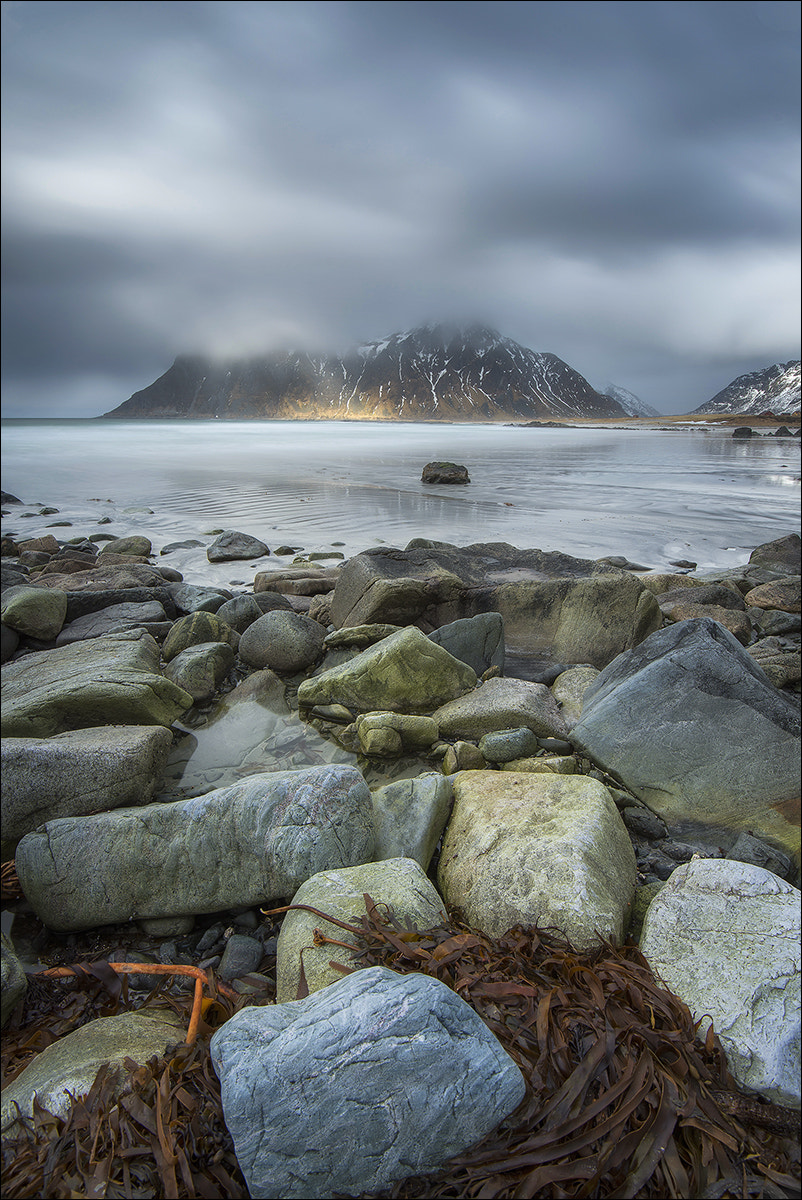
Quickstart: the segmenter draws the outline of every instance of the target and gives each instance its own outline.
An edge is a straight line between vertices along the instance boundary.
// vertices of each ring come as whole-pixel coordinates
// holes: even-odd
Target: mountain
[[[585,378],[553,354],[532,351],[482,325],[459,330],[440,325],[427,325],[356,347],[342,356],[290,352],[246,360],[217,363],[198,357],[179,356],[164,375],[104,416],[114,418],[340,419],[484,422],[533,418],[622,416],[621,405],[593,389]]]
[[[800,411],[800,360],[771,365],[762,370],[739,376],[709,401],[693,411],[691,415],[713,413],[724,413],[758,415],[766,410],[778,415],[788,415]]]
[[[628,416],[637,417],[659,417],[663,415],[646,403],[633,393],[626,389],[610,383],[604,390],[602,394],[616,401]]]

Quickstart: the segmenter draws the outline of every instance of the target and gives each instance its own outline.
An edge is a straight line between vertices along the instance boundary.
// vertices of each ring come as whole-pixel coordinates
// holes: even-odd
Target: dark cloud
[[[483,319],[530,347],[558,354],[600,387],[612,380],[666,411],[689,411],[741,373],[798,355],[798,4],[770,0],[631,2],[284,2],[78,3],[3,3],[5,358],[7,411],[101,411],[152,380],[179,352],[258,353],[286,343],[342,347],[429,319]]]

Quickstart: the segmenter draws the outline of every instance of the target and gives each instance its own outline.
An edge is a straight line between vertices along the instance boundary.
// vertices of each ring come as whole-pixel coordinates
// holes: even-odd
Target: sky
[[[430,321],[480,321],[534,350],[555,353],[599,389],[616,383],[665,414],[692,411],[741,374],[799,357],[799,5],[793,0],[474,2],[319,2],[3,0],[2,9],[3,416],[99,416],[160,376],[180,353],[242,358],[291,347],[337,351]]]

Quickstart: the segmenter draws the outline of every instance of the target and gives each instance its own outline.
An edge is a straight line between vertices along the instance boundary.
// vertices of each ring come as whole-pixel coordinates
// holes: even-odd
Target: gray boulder
[[[249,535],[232,530],[222,532],[209,547],[207,551],[207,557],[210,562],[222,562],[251,559],[269,555],[270,551],[266,545],[258,539]]]
[[[286,597],[274,592],[263,592],[256,594],[243,594],[235,596],[229,600],[217,610],[219,617],[240,634],[244,633],[247,628],[267,612],[277,609],[292,611],[292,607]]]
[[[19,585],[5,589],[0,602],[0,612],[3,624],[21,634],[45,642],[53,641],[62,628],[67,612],[67,598],[65,592],[24,585]]]
[[[430,640],[443,647],[454,657],[468,664],[480,678],[490,667],[496,667],[503,674],[505,657],[504,622],[500,614],[495,612],[479,613],[471,618],[464,618],[443,626],[429,634]]]
[[[145,804],[151,800],[165,764],[172,742],[171,732],[159,726],[131,727],[114,726],[70,731],[47,738],[4,738],[2,742],[2,819],[4,840],[15,841],[49,820],[108,811],[118,807]]]
[[[463,696],[444,704],[433,713],[442,737],[479,740],[485,733],[525,726],[539,737],[566,738],[568,732],[556,702],[545,685],[514,678],[491,678],[480,687]]]
[[[320,872],[303,883],[291,902],[296,905],[307,905],[341,921],[357,925],[366,911],[364,896],[368,894],[378,906],[386,905],[401,924],[420,929],[427,929],[442,924],[445,914],[439,895],[419,864],[409,858],[399,857],[379,862]],[[304,980],[310,994],[338,981],[343,976],[329,964],[334,961],[355,969],[360,965],[343,945],[315,945],[315,929],[325,936],[356,947],[356,936],[304,909],[291,910],[285,917],[278,940],[276,970],[277,1002],[294,1001],[298,993],[302,967]]]
[[[677,868],[647,909],[639,944],[654,971],[690,1008],[695,1020],[703,1019],[702,1038],[711,1019],[724,1048],[730,1069],[740,1085],[783,1105],[800,1108],[800,908],[798,891],[764,868],[728,860],[699,858]]]
[[[71,729],[94,727],[102,725],[170,725],[192,705],[192,697],[160,674],[159,646],[149,634],[134,630],[29,655],[4,664],[2,668],[3,705],[2,735],[14,737],[46,737]]]
[[[239,657],[250,666],[288,673],[298,672],[312,666],[322,655],[325,630],[318,622],[298,613],[277,609],[261,616],[247,627],[240,640]]]
[[[450,814],[452,798],[452,784],[447,776],[431,773],[408,779],[401,779],[372,791],[373,816],[376,833],[375,857],[377,861],[398,858],[415,859],[426,871]]]
[[[168,584],[168,590],[178,611],[185,615],[200,611],[205,611],[215,613],[225,604],[230,593],[223,592],[218,589],[182,583]]]
[[[65,625],[56,639],[56,645],[65,645],[132,629],[143,628],[150,632],[166,633],[169,629],[168,619],[162,604],[157,601],[150,601],[145,603],[123,603],[109,606],[97,612],[89,613]],[[156,630],[149,630],[148,626],[156,626]]]
[[[683,622],[663,629],[606,667],[585,694],[582,715],[570,734],[573,743],[669,823],[690,820],[735,831],[748,830],[798,856],[799,824],[792,811],[800,792],[800,716],[797,708],[774,688],[754,660],[719,622],[704,619]]]
[[[150,539],[141,535],[133,535],[108,541],[100,551],[99,557],[111,555],[117,555],[141,557],[149,557],[152,552],[152,545]]]
[[[423,975],[400,976],[380,966],[356,973],[296,1003],[243,1009],[214,1034],[211,1044],[212,1063],[220,1077],[224,1114],[251,1197],[310,1200],[341,1194],[354,1196],[385,1188],[395,1179],[432,1171],[486,1135],[523,1100],[526,1088],[520,1071],[474,1011],[443,983]]]
[[[5,625],[6,624],[0,624],[0,663],[4,663],[8,661],[16,651],[19,645],[19,636],[16,632]]]
[[[22,838],[16,853],[17,873],[28,901],[44,923],[54,930],[76,930],[135,919],[195,914],[269,902],[293,895],[303,881],[319,871],[369,861],[373,856],[374,836],[370,791],[356,768],[332,765],[305,770],[253,775],[239,783],[192,799],[118,810],[93,816],[53,820]]]
[[[235,657],[233,649],[227,644],[222,642],[209,642],[191,646],[181,652],[165,666],[164,675],[189,694],[195,702],[208,699],[216,692],[234,665]]]
[[[429,484],[462,485],[470,483],[470,479],[467,466],[446,461],[433,461],[424,466],[421,477],[421,482]]]

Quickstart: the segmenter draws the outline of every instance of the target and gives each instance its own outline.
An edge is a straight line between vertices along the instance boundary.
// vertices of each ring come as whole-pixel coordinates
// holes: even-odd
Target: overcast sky
[[[436,319],[483,321],[532,349],[556,353],[599,389],[616,382],[663,412],[690,412],[740,374],[799,356],[799,4],[781,1],[517,2],[139,2],[3,0],[4,415],[93,416],[109,410],[162,374],[178,353],[250,356],[288,345],[340,349]]]

